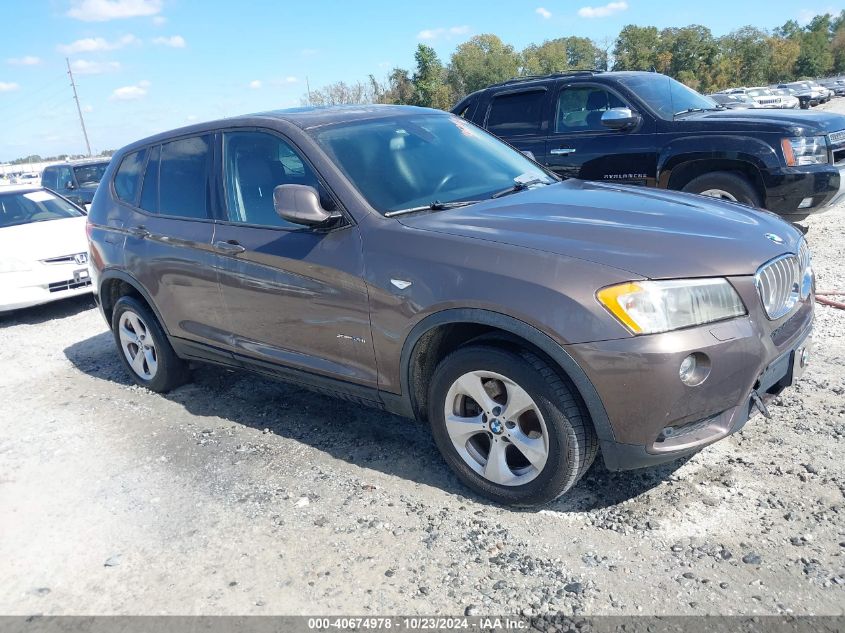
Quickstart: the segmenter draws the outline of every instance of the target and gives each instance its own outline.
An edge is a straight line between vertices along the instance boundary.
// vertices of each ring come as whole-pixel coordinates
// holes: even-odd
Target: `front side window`
[[[146,155],[146,150],[141,150],[129,154],[123,159],[115,175],[114,182],[115,191],[119,199],[132,204],[136,201],[141,179],[141,173],[143,168]]]
[[[71,189],[75,186],[74,183],[72,168],[68,167],[58,167],[58,188],[63,189]]]
[[[435,202],[444,203],[481,200],[514,186],[516,179],[525,182],[537,181],[548,183],[557,180],[520,153],[493,136],[454,115],[424,114],[384,119],[347,122],[313,129],[311,133],[319,144],[373,208],[383,213],[409,209]]]
[[[542,108],[546,93],[544,89],[531,91],[499,95],[493,98],[488,114],[486,127],[491,133],[504,137],[537,133],[540,129],[542,121]]]
[[[279,137],[264,132],[230,132],[223,135],[223,150],[228,217],[230,221],[256,225],[301,228],[284,220],[274,211],[273,192],[276,186],[287,184],[301,184],[320,190],[319,182],[313,171],[290,145]],[[321,195],[322,206],[328,209],[332,205]]]
[[[574,86],[563,89],[558,97],[554,130],[558,133],[588,131],[608,131],[601,123],[601,117],[608,109],[627,106],[619,97],[603,88],[595,86]]]
[[[3,193],[0,189],[0,228],[31,223],[78,217],[84,216],[76,207],[69,202],[45,190],[38,190],[27,192],[21,192]]]
[[[210,154],[210,142],[208,137],[203,136],[184,139],[162,144],[161,149],[158,184],[159,210],[160,214],[189,218],[204,219],[209,217],[208,208],[208,178]]]

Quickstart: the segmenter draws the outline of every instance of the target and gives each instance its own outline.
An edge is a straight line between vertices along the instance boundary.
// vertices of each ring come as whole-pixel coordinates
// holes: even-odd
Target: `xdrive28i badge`
[[[784,243],[784,239],[778,235],[773,233],[765,233],[765,237],[774,243],[780,245]]]

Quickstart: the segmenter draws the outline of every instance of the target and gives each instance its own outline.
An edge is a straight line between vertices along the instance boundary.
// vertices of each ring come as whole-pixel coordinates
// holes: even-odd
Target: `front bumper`
[[[785,168],[770,171],[764,178],[766,193],[765,208],[782,216],[792,216],[797,220],[829,208],[840,201],[845,197],[845,165],[836,165],[826,164],[814,166]],[[800,206],[808,200],[809,206]]]
[[[43,265],[35,270],[16,273],[3,273],[0,279],[0,313],[39,305],[92,292],[92,286],[87,265],[68,264],[47,266]]]
[[[567,350],[585,371],[598,392],[607,413],[614,437],[599,437],[606,467],[611,470],[626,470],[667,462],[695,452],[741,429],[757,411],[752,398],[753,393],[758,394],[764,403],[792,384],[803,370],[803,349],[809,349],[813,315],[812,295],[799,309],[771,326],[771,331],[762,331],[757,314],[722,322],[663,334],[567,346]],[[706,354],[711,364],[709,376],[700,386],[690,387],[680,381],[678,371],[682,360],[693,351]]]

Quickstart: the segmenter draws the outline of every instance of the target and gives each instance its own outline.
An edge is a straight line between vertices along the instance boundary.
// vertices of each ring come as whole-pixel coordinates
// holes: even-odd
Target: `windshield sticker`
[[[23,197],[34,202],[43,202],[51,200],[55,197],[44,191],[36,191],[23,194]]]

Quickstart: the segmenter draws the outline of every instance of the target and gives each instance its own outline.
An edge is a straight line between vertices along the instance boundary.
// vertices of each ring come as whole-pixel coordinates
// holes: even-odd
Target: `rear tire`
[[[188,365],[176,355],[166,335],[152,311],[140,300],[131,296],[124,296],[117,301],[114,307],[112,317],[112,329],[121,362],[135,383],[153,391],[161,393],[169,391],[187,382],[190,376]]]
[[[568,491],[590,467],[597,453],[598,441],[589,417],[573,387],[539,357],[527,351],[514,351],[478,345],[472,345],[457,350],[441,361],[431,380],[428,415],[434,439],[445,460],[464,484],[477,493],[498,503],[521,506],[536,506],[550,502]]]
[[[739,203],[758,208],[762,206],[761,196],[751,182],[745,177],[734,172],[721,171],[704,174],[692,180],[683,187],[681,191],[708,196]]]

